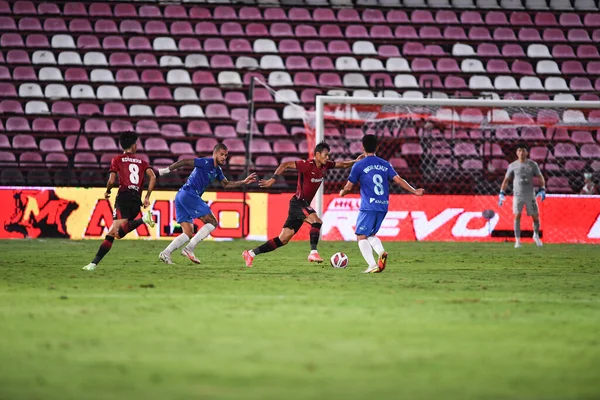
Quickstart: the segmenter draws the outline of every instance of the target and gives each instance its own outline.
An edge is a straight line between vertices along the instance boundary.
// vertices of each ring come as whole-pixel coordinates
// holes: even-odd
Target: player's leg
[[[256,255],[273,251],[287,244],[290,240],[300,228],[306,218],[306,215],[297,201],[291,199],[288,213],[288,217],[285,222],[282,230],[279,236],[271,239],[254,249],[245,251],[241,254],[245,261],[246,267],[251,267],[252,265],[253,259]]]
[[[375,212],[360,211],[357,218],[355,234],[356,234],[359,249],[368,266],[364,273],[374,273],[379,272],[379,268],[373,256],[373,249],[368,239],[369,236],[375,226]]]
[[[521,216],[522,210],[525,205],[524,200],[522,196],[514,195],[513,198],[513,203],[514,225],[514,231],[515,243],[514,248],[521,248],[520,238],[521,240],[521,234],[520,230],[521,224]]]
[[[381,241],[376,235],[379,230],[384,219],[387,213],[385,212],[377,212],[376,217],[375,226],[367,239],[371,245],[373,249],[378,255],[378,259],[377,263],[379,268],[379,272],[382,272],[386,267],[387,260],[388,254],[385,250]]]
[[[312,262],[321,263],[323,262],[323,260],[318,253],[317,248],[318,242],[320,238],[320,232],[322,224],[322,220],[317,216],[316,212],[311,212],[306,218],[303,222],[310,224],[311,226],[309,233],[311,250],[308,257],[308,261]],[[310,207],[305,211],[307,212],[311,210],[314,211]]]
[[[537,203],[536,199],[533,195],[526,204],[526,210],[528,215],[532,217],[533,221],[533,239],[538,247],[542,247],[543,244],[540,238],[540,225],[539,212]]]
[[[127,212],[123,211],[123,215],[126,215],[128,219],[118,227],[115,238],[120,239],[126,236],[130,232],[136,229],[143,224],[147,224],[151,227],[155,226],[150,210],[144,213],[142,217],[134,219],[140,213],[141,205],[138,200],[140,199],[124,197],[122,201],[123,205],[123,209],[127,207]]]
[[[94,270],[103,258],[110,250],[114,241],[115,237],[120,226],[128,220],[126,219],[118,219],[114,220],[110,230],[105,237],[104,241],[100,244],[99,248],[93,260],[88,264],[81,269],[85,270]],[[117,210],[115,207],[115,217],[117,214]]]
[[[270,252],[275,250],[287,244],[295,234],[299,228],[295,229],[288,227],[284,227],[278,237],[274,237],[256,248],[251,250],[247,250],[242,253],[244,259],[247,267],[252,267],[253,258],[257,255]],[[299,226],[301,226],[302,222],[298,221]]]
[[[212,213],[207,205],[203,202],[206,209],[200,211],[205,214],[199,217],[199,218],[204,224],[192,238],[188,244],[182,249],[182,255],[187,257],[193,262],[200,265],[200,260],[195,256],[194,251],[196,245],[210,235],[211,232],[215,230],[218,225],[216,218]]]
[[[185,191],[180,190],[177,194],[175,199],[175,203],[177,222],[181,225],[183,232],[172,241],[159,255],[160,260],[167,264],[173,264],[171,257],[171,253],[185,244],[193,234],[193,220],[195,219],[194,212],[194,207],[197,202],[193,195]],[[198,196],[195,197],[199,200]]]

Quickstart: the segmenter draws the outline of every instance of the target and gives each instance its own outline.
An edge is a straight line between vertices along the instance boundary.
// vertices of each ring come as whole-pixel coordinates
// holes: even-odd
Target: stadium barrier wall
[[[419,197],[407,195],[391,195],[390,210],[378,234],[384,241],[502,241],[513,238],[512,197],[508,198],[503,207],[497,207],[497,196],[470,196],[440,195]],[[27,238],[58,237],[74,239],[101,239],[112,223],[115,190],[110,200],[103,199],[104,188],[78,188],[0,187],[0,221],[0,238]],[[539,202],[543,237],[545,243],[600,243],[600,196],[548,195],[545,202]],[[278,235],[287,216],[288,204],[292,194],[247,193],[247,239],[264,240]],[[324,195],[322,239],[355,241],[354,226],[359,209],[359,198],[355,194],[340,199],[337,195]],[[212,237],[218,239],[242,237],[243,194],[235,192],[208,192],[203,196],[220,222],[220,226],[213,232]],[[154,191],[151,206],[157,225],[152,230],[143,225],[125,239],[168,239],[178,235],[174,205],[175,191]],[[309,240],[309,226],[304,226],[293,240]],[[531,219],[523,217],[522,231],[531,230]],[[482,217],[483,210],[492,210],[495,214],[489,221]]]

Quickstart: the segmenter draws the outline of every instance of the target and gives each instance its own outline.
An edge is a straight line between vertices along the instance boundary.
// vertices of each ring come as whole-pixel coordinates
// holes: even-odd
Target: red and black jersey
[[[334,168],[335,162],[329,160],[322,167],[317,167],[314,160],[298,160],[296,163],[296,168],[298,171],[298,178],[297,189],[295,197],[300,200],[305,200],[309,203],[311,202],[319,188],[324,178],[324,176],[327,170]]]
[[[129,191],[136,193],[141,197],[146,170],[150,167],[147,161],[144,160],[135,154],[129,153],[123,153],[123,154],[116,156],[111,160],[110,171],[118,174],[119,178],[119,193]]]

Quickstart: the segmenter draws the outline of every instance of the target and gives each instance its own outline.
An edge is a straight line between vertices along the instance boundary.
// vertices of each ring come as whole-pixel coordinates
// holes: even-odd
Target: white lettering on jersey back
[[[370,165],[362,170],[366,174],[370,172],[372,170],[377,170],[387,172],[389,168],[382,165],[377,164],[373,165]]]
[[[128,157],[123,157],[122,156],[121,161],[125,163],[126,162],[131,162],[141,164],[142,162],[142,160],[138,159],[136,159]]]

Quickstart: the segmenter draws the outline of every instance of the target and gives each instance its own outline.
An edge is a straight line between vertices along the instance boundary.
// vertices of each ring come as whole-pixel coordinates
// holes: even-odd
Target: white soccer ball
[[[349,262],[348,256],[345,254],[341,252],[337,252],[331,256],[330,261],[331,266],[335,268],[346,268]]]

